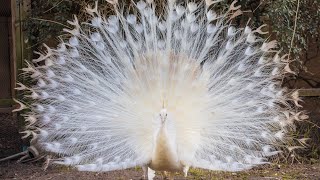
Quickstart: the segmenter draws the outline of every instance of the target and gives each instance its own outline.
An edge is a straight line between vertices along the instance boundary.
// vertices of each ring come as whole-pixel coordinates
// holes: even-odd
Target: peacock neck
[[[168,133],[168,129],[167,129],[165,124],[162,124],[155,138],[155,140],[153,154],[152,160],[150,166],[152,169],[161,171],[180,170],[181,168],[178,159],[177,153],[174,142],[174,139],[170,139],[170,137]]]

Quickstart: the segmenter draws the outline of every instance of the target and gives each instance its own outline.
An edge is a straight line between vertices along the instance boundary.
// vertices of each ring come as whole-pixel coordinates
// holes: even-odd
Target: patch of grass
[[[133,169],[136,171],[142,171],[142,168],[139,166],[137,166]]]
[[[203,179],[203,177],[208,177],[210,173],[210,172],[206,170],[200,169],[191,168],[188,173],[190,175],[188,176],[193,176],[194,179]]]
[[[199,169],[192,168],[189,170],[189,174],[195,176],[199,176],[203,175],[203,170]]]
[[[70,166],[56,165],[55,165],[58,170],[62,172],[68,172],[73,170],[76,169]]]

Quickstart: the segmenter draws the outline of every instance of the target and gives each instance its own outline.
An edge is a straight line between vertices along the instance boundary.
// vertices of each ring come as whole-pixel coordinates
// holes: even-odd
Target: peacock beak
[[[163,124],[166,122],[166,117],[160,117],[162,125]]]
[[[166,121],[167,119],[167,110],[166,109],[162,109],[159,115],[160,116],[160,120],[163,125]]]

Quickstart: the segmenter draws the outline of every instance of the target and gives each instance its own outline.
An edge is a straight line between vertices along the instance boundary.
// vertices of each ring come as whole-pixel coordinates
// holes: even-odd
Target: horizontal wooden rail
[[[319,96],[320,98],[320,88],[315,88],[311,89],[299,89],[298,92],[299,92],[299,96],[304,97],[314,97]]]
[[[0,106],[11,106],[16,104],[17,103],[12,100],[14,99],[0,99]]]
[[[10,113],[16,108],[12,107],[4,108],[0,107],[0,113]]]

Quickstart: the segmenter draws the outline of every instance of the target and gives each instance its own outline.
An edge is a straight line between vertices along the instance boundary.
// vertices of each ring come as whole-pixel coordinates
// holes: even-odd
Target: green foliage
[[[297,21],[296,26],[295,38],[292,45],[292,52],[293,56],[299,56],[301,53],[301,51],[307,51],[309,45],[312,40],[319,42],[320,35],[320,31],[319,27],[320,23],[320,0],[300,0],[298,13],[295,19],[297,6],[298,4],[298,0],[272,0],[268,5],[267,10],[268,8],[267,15],[272,25],[272,29],[280,43],[281,47],[283,47],[285,51],[288,51],[291,46],[291,42],[293,34],[295,24],[295,20]]]
[[[278,41],[281,48],[283,48],[283,52],[288,53],[291,46],[291,57],[295,57],[293,58],[298,60],[302,53],[305,53],[308,49],[311,43],[319,43],[320,33],[320,0],[299,0],[299,7],[296,19],[298,0],[239,0],[238,4],[242,6],[242,10],[244,11],[244,15],[245,19],[251,18],[252,24],[257,27],[263,24],[267,24],[271,31],[271,36],[274,36]],[[226,7],[234,0],[227,0],[223,1],[219,7]],[[295,20],[296,22],[296,30],[294,34]],[[291,44],[292,39],[295,41]]]
[[[62,30],[71,26],[66,22],[73,19],[73,15],[77,15],[80,20],[85,20],[86,16],[84,12],[88,4],[94,4],[95,0],[84,0],[80,1],[76,0],[32,0],[31,5],[31,10],[29,15],[26,20],[25,24],[26,33],[32,49],[36,49],[41,47],[42,43],[47,43],[54,46],[58,42],[58,38],[65,34]],[[110,10],[110,6],[103,0],[101,0],[99,8],[101,10]]]
[[[320,32],[320,0],[300,0],[300,5],[297,18],[296,20],[295,17],[298,1],[299,0],[239,0],[238,4],[242,6],[242,10],[245,11],[244,16],[246,20],[250,18],[253,25],[257,27],[263,24],[268,24],[279,42],[281,48],[288,53],[291,46],[292,56],[298,58],[302,51],[307,51],[310,41],[315,40],[319,42]],[[75,14],[82,20],[86,19],[84,8],[89,4],[93,4],[95,0],[32,0],[32,9],[30,15],[25,24],[29,39],[33,47],[36,47],[44,42],[47,42],[61,35],[63,27],[64,28],[69,25],[65,21],[72,19]],[[98,0],[99,8],[101,12],[109,13],[111,9],[109,4],[103,0]],[[233,0],[226,0],[219,3],[215,9],[226,9]],[[292,46],[291,41],[293,37],[293,32],[295,24],[295,20],[297,21],[295,36]]]
[[[64,25],[67,20],[72,18],[72,13],[78,13],[72,10],[74,5],[69,1],[64,1],[54,0],[50,1],[40,0],[35,0],[37,1],[32,1],[31,6],[31,10],[28,18],[27,18],[25,23],[26,29],[29,39],[30,44],[35,47],[46,41],[59,35]]]

